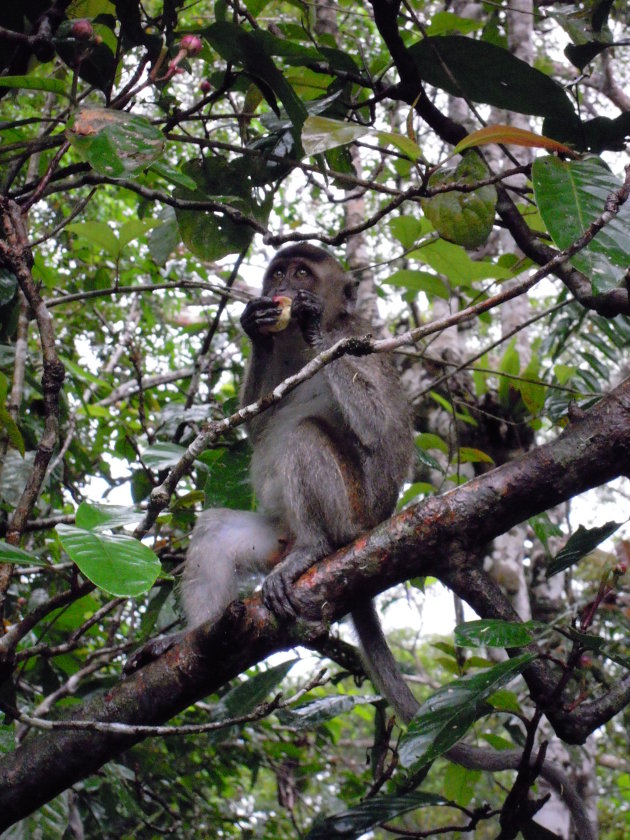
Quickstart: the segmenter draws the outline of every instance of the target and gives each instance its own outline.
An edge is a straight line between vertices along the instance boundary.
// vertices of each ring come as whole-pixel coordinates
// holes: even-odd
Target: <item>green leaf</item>
[[[370,132],[370,128],[358,124],[340,121],[321,116],[309,116],[305,121],[302,128],[302,144],[305,154],[309,156],[319,154],[335,147],[348,144]]]
[[[118,232],[120,252],[129,243],[144,236],[147,232],[156,227],[161,223],[157,220],[151,219],[146,220],[142,219],[132,219],[123,223]]]
[[[374,704],[375,696],[339,695],[334,695],[315,700],[295,708],[282,710],[277,713],[278,718],[283,724],[299,730],[312,729],[338,716],[346,713],[359,705]]]
[[[21,564],[44,566],[48,564],[39,557],[36,557],[20,548],[8,543],[4,540],[0,540],[0,563]]]
[[[520,392],[523,401],[527,409],[532,416],[537,416],[544,406],[547,392],[547,388],[542,382],[538,381],[540,366],[540,359],[536,354],[530,361],[523,373],[523,378],[513,383],[515,388]]]
[[[155,227],[149,232],[148,241],[149,252],[153,260],[159,265],[164,265],[172,252],[177,248],[181,241],[180,231],[176,216],[174,209],[170,207],[165,207],[160,214],[161,223]]]
[[[277,687],[298,660],[294,658],[263,670],[235,686],[222,697],[219,704],[219,714],[224,710],[228,717],[246,714],[252,710],[267,698],[270,692]]]
[[[150,171],[155,173],[169,182],[190,190],[195,190],[196,184],[194,180],[183,173],[178,169],[176,169],[163,160],[159,160],[150,165]]]
[[[107,109],[85,108],[80,111],[69,124],[66,130],[66,134],[72,145],[97,173],[113,178],[122,178],[137,174],[148,167],[163,154],[165,140],[161,132],[145,116]]]
[[[293,89],[275,65],[267,51],[269,42],[264,31],[246,32],[242,27],[230,22],[216,22],[204,30],[204,34],[217,52],[227,61],[242,65],[256,83],[273,109],[277,112],[274,95],[280,99],[295,129],[299,132],[308,114],[306,108]]]
[[[481,777],[481,770],[470,770],[460,765],[453,763],[449,763],[445,772],[443,788],[445,795],[451,800],[455,802],[461,807],[466,807],[469,803],[474,795],[475,789]]]
[[[34,75],[28,75],[24,76],[0,76],[0,88],[28,89],[29,90],[42,90],[70,97],[70,92],[67,83],[59,79],[39,77]]]
[[[568,568],[590,553],[602,542],[615,532],[623,523],[610,521],[601,526],[588,529],[580,525],[577,530],[568,540],[565,545],[548,566],[546,576],[548,578]]]
[[[221,457],[215,460],[211,467],[204,487],[204,491],[206,500],[205,507],[227,507],[235,509],[250,509],[252,505],[252,496],[249,480],[250,451],[247,445],[241,444],[230,449],[222,450]]]
[[[457,626],[455,630],[455,644],[464,647],[472,647],[479,646],[509,648],[525,646],[531,642],[533,638],[532,630],[536,625],[531,622],[512,622],[496,619],[470,621]]]
[[[23,438],[19,428],[14,419],[4,405],[0,405],[0,427],[3,429],[10,444],[15,449],[19,451],[23,457],[25,453],[25,446]]]
[[[431,16],[430,23],[425,29],[427,36],[435,36],[442,35],[449,32],[457,32],[464,35],[482,28],[483,22],[475,19],[462,17],[451,12],[438,11]]]
[[[5,268],[0,268],[0,306],[3,306],[9,303],[14,299],[18,285],[17,278],[14,273]]]
[[[507,268],[498,264],[483,260],[472,260],[463,247],[439,238],[413,251],[408,255],[412,259],[416,259],[428,265],[440,274],[444,275],[452,286],[467,288],[475,281],[491,278],[506,279],[512,276],[512,272]]]
[[[433,433],[421,433],[416,438],[416,444],[426,450],[431,449],[437,449],[445,454],[449,453],[449,444],[439,436]]]
[[[142,543],[130,536],[119,534],[103,534],[68,525],[57,525],[56,530],[63,548],[85,577],[102,590],[112,595],[122,597],[134,597],[149,591],[161,570],[160,561],[153,551]]]
[[[429,298],[438,297],[442,298],[446,300],[450,299],[450,293],[443,281],[434,274],[421,270],[403,269],[399,269],[382,282],[386,284],[408,289],[414,291],[420,291],[426,293]]]
[[[535,159],[532,169],[532,178],[536,202],[543,220],[555,244],[561,249],[565,249],[578,239],[593,221],[603,213],[607,196],[622,185],[600,158],[592,157],[577,161],[564,161],[552,156]],[[630,202],[626,202],[615,217],[599,232],[586,248],[571,257],[570,263],[590,278],[594,294],[598,294],[621,286],[630,256]]]
[[[422,156],[422,151],[415,141],[406,136],[396,132],[390,132],[380,131],[376,133],[382,145],[392,145],[408,157],[411,161],[418,161]]]
[[[421,199],[421,205],[425,214],[442,238],[468,249],[477,248],[486,241],[492,230],[498,193],[493,185],[485,185],[471,192],[454,190]],[[440,170],[432,175],[428,183],[429,189],[457,182],[463,184],[472,185],[488,177],[490,173],[484,161],[475,152],[465,154],[455,168]]]
[[[400,758],[402,766],[416,770],[432,761],[445,752],[462,738],[476,719],[487,712],[486,700],[498,689],[510,681],[535,659],[535,654],[524,654],[499,664],[485,671],[463,677],[444,686],[425,701],[411,722],[400,743]]]
[[[483,145],[494,143],[508,145],[515,145],[527,148],[544,148],[550,151],[568,155],[574,157],[575,155],[571,148],[555,140],[512,125],[494,124],[484,127],[469,134],[453,148],[452,155],[461,154],[464,150]]]
[[[194,201],[211,201],[228,204],[235,210],[261,224],[266,224],[271,208],[271,194],[261,195],[246,162],[241,159],[230,161],[217,157],[190,161],[182,167],[186,175],[196,182],[197,188],[194,192],[178,187],[175,191],[176,197]],[[253,237],[254,229],[245,222],[238,222],[220,208],[208,211],[176,209],[176,215],[182,239],[191,252],[202,259],[217,260],[229,254],[240,252],[247,248]]]
[[[443,796],[428,792],[413,792],[402,795],[378,796],[367,799],[354,807],[317,822],[304,838],[307,840],[354,840],[384,822],[418,808],[451,804]]]
[[[428,225],[424,220],[416,218],[412,216],[399,216],[390,219],[388,223],[393,236],[398,240],[406,251],[410,250],[413,246],[421,237],[427,233]]]
[[[501,359],[498,366],[498,372],[508,374],[508,376],[503,376],[499,378],[498,397],[501,405],[508,408],[511,402],[510,398],[510,394],[514,387],[515,380],[511,378],[519,375],[520,369],[520,361],[519,354],[516,348],[515,339],[508,346]]]
[[[479,449],[471,447],[459,447],[457,454],[458,460],[463,463],[494,463],[494,462],[491,456]]]
[[[149,467],[158,471],[169,469],[180,461],[187,448],[176,444],[168,442],[157,442],[143,452],[143,462]]]
[[[71,223],[66,226],[66,230],[70,231],[81,237],[86,239],[103,249],[112,257],[117,258],[120,251],[120,246],[119,239],[106,222],[92,221]]]
[[[75,523],[77,527],[87,530],[94,530],[111,529],[140,522],[144,516],[143,512],[132,507],[82,502],[77,509]]]
[[[410,47],[408,51],[415,63],[423,80],[457,97],[466,97],[474,102],[485,103],[503,109],[525,114],[547,116],[572,121],[575,117],[573,105],[562,87],[545,74],[512,55],[507,50],[485,41],[455,35],[426,38]]]

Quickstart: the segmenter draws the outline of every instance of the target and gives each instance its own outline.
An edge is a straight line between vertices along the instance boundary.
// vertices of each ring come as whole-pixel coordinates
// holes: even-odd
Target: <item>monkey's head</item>
[[[305,243],[300,243],[283,249],[276,254],[266,270],[263,282],[263,295],[267,297],[282,296],[293,298],[298,291],[303,289],[316,295],[325,303],[323,316],[324,328],[335,321],[340,315],[349,315],[353,313],[356,306],[358,283],[346,274],[340,264],[327,252],[321,248]]]

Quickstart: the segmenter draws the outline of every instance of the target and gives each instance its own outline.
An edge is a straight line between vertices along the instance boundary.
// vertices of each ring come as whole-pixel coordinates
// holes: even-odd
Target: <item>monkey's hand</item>
[[[323,312],[323,302],[321,298],[315,294],[305,289],[299,289],[293,300],[291,311],[291,315],[295,318],[299,326],[305,341],[311,347],[319,347],[322,343],[322,335],[321,320]]]
[[[262,596],[265,606],[270,610],[280,619],[292,619],[302,611],[299,603],[293,596],[293,583],[306,571],[313,565],[313,557],[311,552],[303,551],[298,549],[291,552],[285,559],[272,570],[262,584]]]
[[[270,329],[277,323],[281,313],[281,306],[270,297],[259,297],[248,302],[240,318],[242,328],[252,341],[271,344],[273,339],[269,334]]]

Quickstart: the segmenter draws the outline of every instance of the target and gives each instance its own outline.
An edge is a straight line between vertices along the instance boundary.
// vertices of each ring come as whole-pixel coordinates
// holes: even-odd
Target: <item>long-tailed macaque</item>
[[[251,478],[260,513],[211,508],[200,515],[193,533],[182,580],[182,601],[190,627],[219,617],[255,572],[267,574],[262,591],[265,604],[281,619],[295,615],[296,607],[292,600],[293,582],[314,563],[391,515],[412,459],[413,441],[408,409],[391,359],[376,354],[362,357],[346,356],[334,361],[273,406],[251,420],[247,429],[253,447]],[[251,341],[252,351],[241,397],[245,405],[270,392],[279,382],[300,369],[320,351],[346,336],[367,334],[371,327],[355,314],[357,291],[356,284],[326,251],[302,243],[285,249],[275,255],[264,276],[262,297],[248,302],[240,322]],[[418,705],[400,675],[382,633],[374,605],[369,602],[352,613],[368,674],[405,721],[414,715]]]

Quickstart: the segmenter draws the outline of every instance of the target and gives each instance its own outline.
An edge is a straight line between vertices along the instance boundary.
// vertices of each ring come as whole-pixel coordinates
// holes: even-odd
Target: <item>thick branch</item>
[[[479,546],[531,516],[620,475],[630,473],[630,379],[553,441],[460,487],[404,511],[354,543],[311,568],[295,585],[295,594],[303,602],[304,614],[336,621],[364,599],[414,576],[428,574],[445,577],[462,555],[451,546]],[[91,700],[74,717],[131,723],[161,723],[272,653],[292,647],[298,641],[295,626],[280,626],[255,595],[242,605],[234,604],[215,628],[199,627],[160,657],[99,698]],[[0,763],[0,831],[136,742],[138,738],[91,732],[57,731],[32,738]],[[564,715],[566,720],[583,721],[579,714],[586,707],[603,715],[586,726],[566,725],[574,741],[583,740],[592,729],[613,715],[623,700],[622,696],[606,701],[596,700]],[[317,630],[308,624],[299,640],[308,643],[317,639]]]

